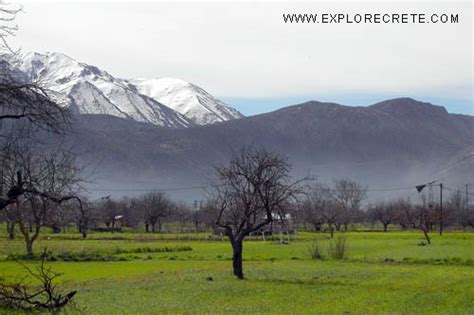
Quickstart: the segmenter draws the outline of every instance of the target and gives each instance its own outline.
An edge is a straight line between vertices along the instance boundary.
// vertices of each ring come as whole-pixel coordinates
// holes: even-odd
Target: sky
[[[388,98],[410,97],[444,106],[451,112],[474,115],[473,94],[473,51],[472,2],[360,2],[354,1],[334,2],[224,2],[124,2],[24,1],[24,13],[17,18],[19,29],[13,43],[25,51],[56,51],[64,53],[80,61],[95,65],[117,77],[134,78],[177,77],[194,83],[248,115],[256,114],[309,100],[331,101],[349,105],[368,105]],[[423,13],[429,16],[434,13],[459,14],[459,23],[452,24],[284,24],[282,15],[286,13],[363,13]]]

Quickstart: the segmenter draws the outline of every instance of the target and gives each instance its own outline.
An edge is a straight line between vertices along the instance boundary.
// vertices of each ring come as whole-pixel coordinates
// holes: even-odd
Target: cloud
[[[117,76],[128,77],[178,77],[201,85],[213,94],[230,98],[285,98],[303,95],[334,94],[342,93],[402,95],[429,95],[434,98],[438,97],[463,99],[472,102],[472,3],[460,3],[345,3],[341,2],[292,4],[286,3],[68,3],[40,3],[26,2],[24,15],[19,18],[20,30],[16,39],[25,50],[60,51],[82,61],[99,66]],[[283,23],[282,13],[382,13],[453,13],[459,15],[459,24],[379,24],[375,25],[321,24],[290,25]]]

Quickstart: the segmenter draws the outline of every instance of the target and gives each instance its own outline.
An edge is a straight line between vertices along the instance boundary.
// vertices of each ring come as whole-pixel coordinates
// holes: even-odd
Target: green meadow
[[[474,314],[474,233],[447,232],[441,237],[432,232],[433,244],[422,246],[423,237],[419,231],[391,232],[344,232],[347,244],[346,257],[339,261],[326,256],[330,241],[325,233],[301,233],[293,237],[288,244],[281,244],[278,239],[251,240],[244,243],[244,266],[245,280],[238,280],[232,275],[231,246],[226,240],[207,240],[203,234],[200,240],[168,240],[172,237],[155,234],[125,233],[94,233],[86,240],[82,240],[75,234],[43,234],[34,247],[38,255],[46,246],[49,257],[48,266],[61,273],[60,284],[61,288],[78,290],[73,304],[65,309],[65,314],[220,314],[224,313],[241,314],[267,313],[272,314]],[[24,247],[22,240],[7,241],[3,232],[0,241],[0,277],[5,281],[14,281],[25,275],[26,271],[15,259],[34,269],[39,261],[23,259]],[[312,259],[308,249],[316,242],[321,249],[324,259]],[[11,310],[0,310],[0,314],[12,314]]]

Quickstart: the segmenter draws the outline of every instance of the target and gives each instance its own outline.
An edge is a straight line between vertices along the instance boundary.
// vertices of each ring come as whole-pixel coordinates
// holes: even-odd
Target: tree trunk
[[[424,229],[423,232],[426,240],[428,244],[431,244],[430,237],[429,239],[428,231]]]
[[[82,234],[82,238],[85,239],[87,239],[87,228],[85,224],[81,224],[80,229],[80,233]]]
[[[233,248],[233,270],[234,274],[237,278],[242,279],[244,278],[242,266],[242,259],[243,241],[237,240],[232,244]]]
[[[31,257],[32,255],[33,257],[33,240],[29,239],[27,239],[26,242],[26,247],[27,255]]]
[[[319,223],[313,223],[314,229],[316,232],[321,230],[321,224]]]
[[[84,227],[81,232],[82,233],[82,237],[83,239],[87,239],[87,231]]]
[[[151,225],[152,233],[155,233],[156,232],[155,225],[153,222]]]
[[[53,234],[59,234],[61,232],[61,228],[58,225],[54,224],[51,226]]]
[[[388,223],[387,225],[387,223],[383,223],[383,231],[386,232],[387,232]]]
[[[10,240],[14,240],[14,238],[15,224],[12,222],[7,222],[7,227],[8,239]]]
[[[162,231],[162,223],[160,219],[158,222],[158,232],[161,233]]]
[[[149,233],[149,224],[145,224],[145,229],[146,233]]]
[[[331,239],[333,239],[334,235],[334,226],[331,224],[329,224],[330,236]]]

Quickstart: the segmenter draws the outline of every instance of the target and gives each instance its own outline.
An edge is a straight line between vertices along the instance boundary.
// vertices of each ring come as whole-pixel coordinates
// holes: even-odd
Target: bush
[[[7,260],[39,260],[43,258],[47,261],[69,261],[78,262],[101,261],[107,262],[108,261],[127,261],[135,259],[142,259],[142,257],[135,255],[127,256],[129,257],[118,256],[122,254],[138,254],[161,253],[192,251],[191,246],[177,246],[175,247],[157,247],[153,248],[149,247],[126,249],[117,248],[111,251],[90,250],[76,251],[69,251],[54,253],[51,251],[46,251],[40,255],[24,255],[10,254],[7,256]],[[151,257],[149,254],[145,257]]]
[[[321,247],[318,241],[313,241],[308,247],[308,251],[311,258],[315,260],[321,259],[325,258],[323,256]]]
[[[46,248],[42,255],[40,264],[35,270],[31,269],[17,260],[16,262],[22,266],[27,271],[28,275],[18,280],[17,282],[7,283],[0,279],[0,308],[9,309],[16,311],[24,311],[29,313],[46,312],[50,312],[53,314],[58,314],[62,308],[69,304],[76,294],[76,291],[63,291],[56,285],[56,278],[60,277],[62,274],[55,272],[49,267],[44,266],[47,255]],[[40,284],[35,286],[23,284],[33,281],[34,280]]]
[[[178,246],[174,247],[155,247],[157,248],[145,247],[140,248],[126,249],[116,248],[113,252],[113,254],[121,254],[142,253],[160,253],[177,252],[192,251],[193,249],[189,246]]]
[[[329,256],[334,259],[339,260],[343,259],[346,255],[347,246],[346,245],[346,238],[344,237],[338,237],[337,240],[331,240],[329,244],[328,253]]]

